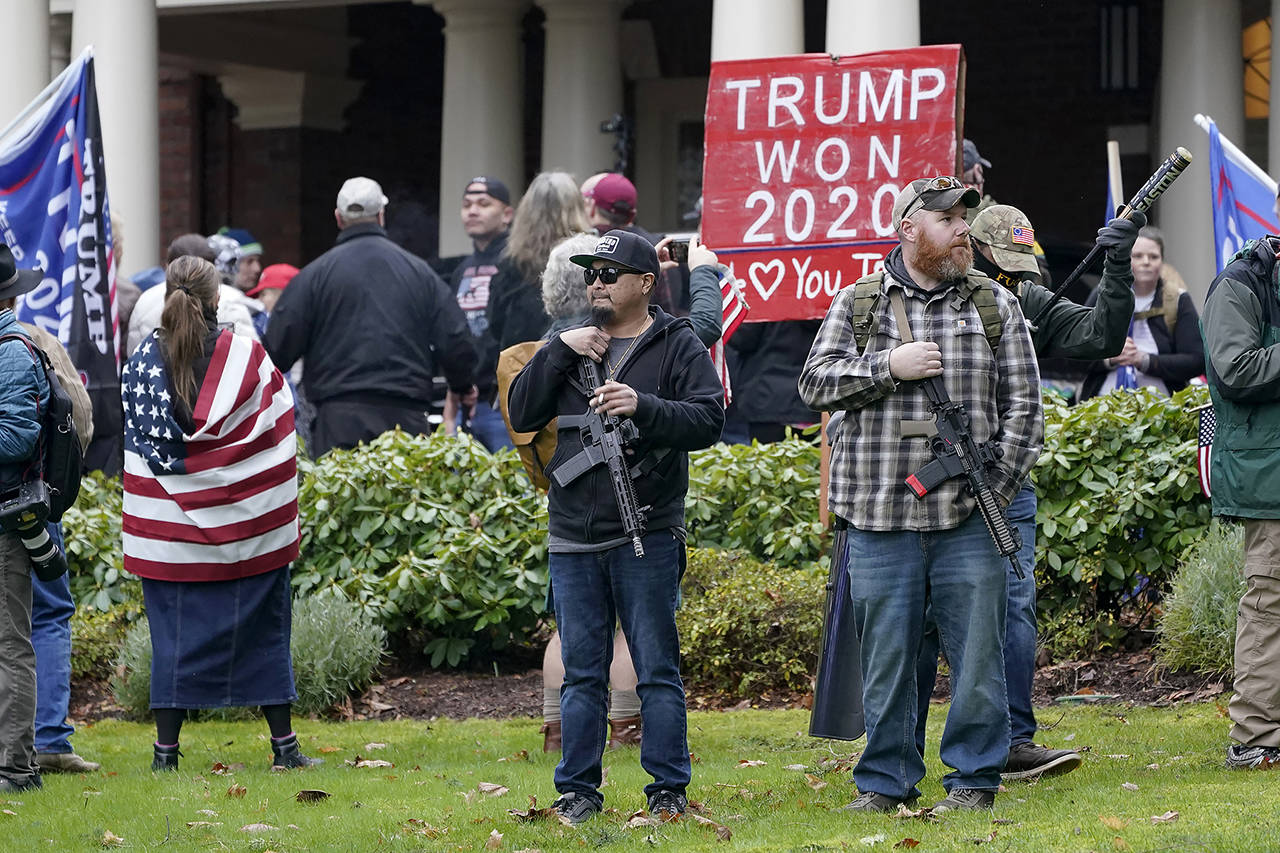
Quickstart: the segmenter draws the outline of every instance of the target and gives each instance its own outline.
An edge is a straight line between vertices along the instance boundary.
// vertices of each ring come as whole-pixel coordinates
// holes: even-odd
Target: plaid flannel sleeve
[[[837,294],[816,336],[798,382],[798,390],[805,404],[816,411],[856,410],[876,402],[894,390],[897,385],[889,372],[889,349],[875,350],[865,355],[858,355],[852,316],[854,289],[850,286]]]
[[[1043,440],[1043,411],[1040,393],[1038,366],[1030,334],[1018,301],[998,288],[1001,313],[1004,320],[1000,347],[996,355],[998,367],[997,406],[999,429],[994,437],[1003,450],[1003,456],[991,473],[991,486],[1003,505],[1007,506],[1039,457]]]

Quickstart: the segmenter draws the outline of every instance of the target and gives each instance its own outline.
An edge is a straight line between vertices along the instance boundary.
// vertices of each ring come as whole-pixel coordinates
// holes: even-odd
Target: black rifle
[[[1009,559],[1018,577],[1023,579],[1024,573],[1016,557],[1023,544],[1017,528],[1013,527],[991,488],[987,478],[987,470],[1001,458],[1003,451],[995,442],[975,443],[969,430],[969,416],[962,405],[951,400],[941,377],[935,376],[921,380],[935,420],[936,434],[930,438],[935,459],[905,480],[917,498],[921,499],[941,483],[956,477],[965,477],[989,532],[1001,556]]]
[[[627,464],[626,447],[638,439],[638,431],[633,421],[610,414],[601,414],[592,409],[589,398],[593,390],[604,384],[598,364],[589,357],[580,356],[579,380],[588,399],[587,412],[580,416],[562,416],[559,420],[559,429],[579,428],[584,449],[557,467],[552,475],[561,487],[567,486],[583,474],[601,464],[607,465],[624,531],[630,537],[637,557],[644,557],[642,538],[645,532],[647,507],[640,507],[634,486],[632,468]]]

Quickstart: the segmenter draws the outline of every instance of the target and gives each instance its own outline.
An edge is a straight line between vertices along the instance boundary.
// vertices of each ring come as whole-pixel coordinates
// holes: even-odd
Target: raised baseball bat
[[[1128,219],[1133,211],[1146,212],[1191,163],[1192,155],[1186,148],[1178,147],[1175,152],[1168,156],[1123,209],[1118,213],[1116,218]],[[1096,242],[1091,250],[1072,272],[1055,288],[1050,299],[1030,322],[1031,329],[1035,329],[1068,287],[1087,271],[1105,248]]]

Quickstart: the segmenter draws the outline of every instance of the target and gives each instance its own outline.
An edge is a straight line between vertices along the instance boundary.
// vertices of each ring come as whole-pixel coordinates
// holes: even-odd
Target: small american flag
[[[1206,498],[1211,498],[1210,479],[1210,469],[1212,445],[1216,430],[1216,417],[1213,405],[1209,404],[1199,408],[1198,443],[1198,465],[1201,488],[1202,492]]]
[[[725,390],[725,401],[726,407],[732,400],[731,382],[726,360],[725,345],[744,320],[750,309],[743,294],[743,283],[737,279],[731,266],[728,271],[720,280],[720,288],[722,296],[722,334],[720,340],[713,345],[710,350],[714,366]]]
[[[122,372],[125,442],[123,525],[124,568],[138,575],[161,580],[227,580],[261,573],[289,564],[298,554],[296,451],[292,393],[260,344],[224,330],[217,340],[214,354],[193,408],[194,433],[185,435],[174,416],[174,399],[155,334],[139,347]]]
[[[1034,231],[1031,227],[1011,226],[1011,239],[1013,243],[1031,246],[1035,243]]]

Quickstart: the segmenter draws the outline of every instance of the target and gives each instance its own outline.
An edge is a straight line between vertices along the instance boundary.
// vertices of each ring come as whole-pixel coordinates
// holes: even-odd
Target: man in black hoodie
[[[650,814],[668,820],[683,814],[690,777],[685,700],[680,674],[675,608],[684,562],[684,504],[688,483],[688,451],[708,447],[718,438],[723,424],[723,392],[709,355],[687,319],[677,319],[648,303],[661,268],[654,247],[638,235],[614,229],[600,238],[593,253],[570,258],[584,268],[593,324],[564,331],[539,350],[513,382],[508,401],[513,430],[532,433],[559,416],[559,446],[548,465],[551,583],[566,675],[561,695],[563,757],[555,772],[558,813],[574,825],[601,811],[601,760],[606,739],[607,683],[615,619],[621,622],[638,675],[644,735],[640,763],[655,781],[645,787]],[[570,422],[581,418],[587,409],[633,423],[639,434],[626,448],[638,504],[647,516],[640,557],[623,525],[607,467],[599,463],[566,484],[558,483],[554,472],[585,449],[581,430]],[[604,383],[584,388],[579,374],[585,358],[598,364]]]

